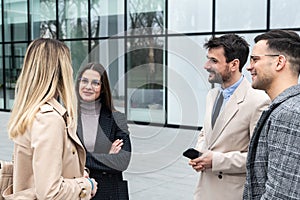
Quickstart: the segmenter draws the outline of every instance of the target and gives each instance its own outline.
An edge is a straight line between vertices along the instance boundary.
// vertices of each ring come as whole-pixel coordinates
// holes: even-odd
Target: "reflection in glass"
[[[165,123],[164,100],[165,95],[164,70],[164,51],[165,43],[164,38],[154,37],[138,38],[129,38],[126,43],[127,47],[127,84],[128,88],[127,93],[128,119],[130,120],[148,122]],[[128,30],[127,35],[144,35],[148,36],[162,34],[164,33],[165,23],[165,1],[163,0],[152,1],[138,0],[129,0],[127,5],[128,9]]]
[[[27,1],[17,1],[5,0],[3,1],[2,1],[4,5],[5,15],[4,19],[5,37],[5,41],[23,41],[28,39],[28,31],[27,24],[28,26],[27,9]]]
[[[125,87],[124,82],[125,84],[124,73],[124,63],[123,61],[124,57],[118,57],[109,65],[108,70],[107,68],[110,83],[113,101],[115,107],[118,111],[125,112]]]
[[[163,31],[165,27],[165,13],[164,0],[149,1],[141,0],[129,0],[128,3],[128,29],[131,29],[129,33],[127,34],[138,35],[146,35],[161,34],[165,33]]]
[[[164,107],[164,95],[165,91],[164,74],[164,39],[160,37],[150,37],[148,38],[136,38],[128,39],[127,44],[127,73],[128,99],[128,114],[130,120],[152,122],[164,123],[165,118]]]
[[[202,47],[209,37],[211,36],[207,35],[205,36],[200,36],[170,37],[168,41],[168,72],[167,76],[168,82],[168,91],[167,108],[168,122],[172,124],[177,124],[191,126],[202,126],[204,119],[206,95],[211,86],[211,85],[207,80],[208,74],[204,67],[206,60],[206,49]]]
[[[214,1],[208,0],[190,0],[186,1],[178,0],[168,0],[168,29],[172,31],[183,33],[190,32],[208,32],[212,30],[212,2]]]
[[[2,24],[3,26],[2,21],[2,14],[0,14],[0,23],[1,21],[0,26],[0,42],[2,42],[2,29],[3,28]],[[0,13],[2,13],[2,1],[0,1]]]
[[[79,40],[81,41],[66,41],[65,43],[69,48],[71,52],[72,63],[73,69],[73,75],[75,79],[77,72],[79,69],[81,65],[87,56],[88,54],[88,42],[84,40]]]
[[[83,64],[90,62],[98,62],[102,64],[106,70],[108,75],[109,80],[113,99],[115,108],[120,111],[125,112],[125,70],[124,59],[125,61],[124,52],[125,51],[124,44],[124,39],[110,38],[112,39],[100,40],[96,41],[96,43],[101,43],[101,45],[94,46],[92,51],[89,53],[88,57]]]
[[[228,0],[224,1],[216,1],[216,31],[226,31],[245,30],[262,29],[266,29],[266,13],[267,1],[257,0],[248,1],[234,0]]]
[[[0,109],[4,109],[4,87],[3,72],[3,65],[2,50],[2,45],[0,45],[0,56],[1,54],[0,59]]]
[[[5,87],[6,93],[6,107],[7,109],[11,109],[13,104],[14,95],[14,91],[16,83],[16,82],[21,71],[24,59],[25,52],[27,47],[27,43],[19,43],[17,44],[9,44],[5,45],[5,65],[6,85],[6,89]]]
[[[87,38],[88,36],[88,1],[76,0],[64,1],[66,0],[59,0],[59,8],[58,12],[59,18],[59,28],[60,26],[59,38],[63,39],[78,38]]]
[[[32,15],[31,13],[32,19],[32,39],[39,38],[37,37],[52,38],[57,38],[56,16],[56,0],[41,0],[39,1],[35,0],[31,0],[30,4],[31,8],[30,8]]]
[[[103,37],[116,35],[122,32],[124,32],[124,0],[109,0],[111,1],[103,0],[97,0],[91,2],[91,37],[95,38],[96,37]]]
[[[279,0],[275,1],[271,1],[270,22],[270,28],[272,29],[285,28],[298,28],[300,27],[300,23],[299,18],[300,18],[299,5],[299,0],[288,0],[290,1],[282,0]]]

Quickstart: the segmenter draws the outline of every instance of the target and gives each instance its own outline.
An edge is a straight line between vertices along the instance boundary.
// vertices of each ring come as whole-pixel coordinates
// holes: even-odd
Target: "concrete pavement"
[[[174,129],[162,127],[144,126],[133,124],[129,125],[131,134],[132,146],[132,157],[130,165],[124,174],[124,178],[128,180],[130,197],[131,200],[139,200],[143,199],[148,200],[172,200],[193,199],[193,192],[198,178],[198,174],[192,170],[190,166],[188,166],[188,159],[182,156],[182,152],[186,149],[195,145],[198,132],[197,130]],[[10,113],[6,112],[0,112],[0,159],[5,160],[10,160],[12,152],[13,144],[8,138],[7,133],[7,124]]]

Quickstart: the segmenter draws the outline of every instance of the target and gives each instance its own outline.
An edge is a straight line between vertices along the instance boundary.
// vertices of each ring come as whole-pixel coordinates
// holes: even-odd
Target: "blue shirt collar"
[[[223,94],[225,100],[229,99],[232,94],[233,94],[236,89],[240,84],[242,81],[244,77],[244,75],[242,75],[240,79],[235,83],[231,86],[227,88],[223,89],[221,88],[220,90]]]

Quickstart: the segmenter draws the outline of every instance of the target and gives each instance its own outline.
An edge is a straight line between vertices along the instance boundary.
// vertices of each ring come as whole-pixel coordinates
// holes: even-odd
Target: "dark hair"
[[[239,36],[235,34],[225,34],[225,35],[218,37],[211,37],[204,45],[205,48],[208,49],[223,47],[224,51],[224,55],[227,63],[230,62],[235,59],[239,59],[240,63],[239,70],[241,72],[243,67],[247,61],[249,53],[249,45],[246,41],[246,40]]]
[[[79,85],[80,79],[85,71],[89,69],[97,72],[100,74],[101,78],[102,85],[101,86],[101,92],[100,96],[102,105],[102,107],[107,109],[110,111],[115,111],[115,109],[113,105],[112,97],[110,89],[110,85],[109,83],[108,76],[105,69],[101,64],[91,62],[93,63],[89,63],[79,69],[76,82],[76,86],[75,86],[77,97],[80,98],[79,91]]]
[[[261,40],[266,40],[269,49],[276,52],[276,53],[285,55],[289,60],[291,64],[291,69],[298,73],[300,72],[300,38],[298,34],[296,32],[288,30],[272,30],[265,33],[259,35],[255,37],[254,41],[256,43]]]

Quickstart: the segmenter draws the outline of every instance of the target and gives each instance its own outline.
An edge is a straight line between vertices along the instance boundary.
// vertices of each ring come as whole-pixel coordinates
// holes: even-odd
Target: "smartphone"
[[[183,156],[188,157],[186,158],[194,159],[199,157],[203,154],[197,150],[193,148],[190,148],[188,149],[187,150],[183,152]]]

